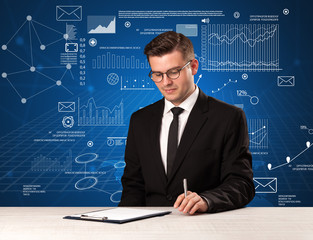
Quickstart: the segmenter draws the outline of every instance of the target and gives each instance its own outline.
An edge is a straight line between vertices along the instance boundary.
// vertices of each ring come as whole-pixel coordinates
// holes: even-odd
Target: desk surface
[[[251,207],[215,214],[201,214],[192,216],[183,214],[172,208],[146,208],[149,209],[172,210],[172,214],[161,217],[157,217],[123,224],[119,224],[63,219],[63,216],[68,215],[96,210],[105,209],[97,207],[2,207],[0,210],[0,240],[20,239],[23,240],[30,239],[34,240],[38,239],[42,240],[53,239],[61,240],[64,239],[77,240],[81,239],[98,240],[106,239],[110,240],[121,239],[125,240],[156,239],[160,240],[171,239],[189,239],[193,240],[204,239],[238,239],[242,240],[249,239],[273,239],[277,240],[282,239],[313,239],[313,208],[255,208]]]

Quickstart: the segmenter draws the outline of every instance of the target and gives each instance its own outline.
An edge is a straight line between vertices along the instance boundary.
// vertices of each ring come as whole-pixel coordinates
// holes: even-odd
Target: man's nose
[[[163,85],[168,86],[166,85],[171,85],[173,82],[173,80],[169,78],[165,73],[163,76],[163,81],[162,79]]]

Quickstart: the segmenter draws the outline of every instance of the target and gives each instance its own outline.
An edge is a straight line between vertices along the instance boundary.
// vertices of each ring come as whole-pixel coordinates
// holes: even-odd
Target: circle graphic
[[[113,203],[119,203],[121,198],[122,191],[116,191],[115,193],[111,194],[110,199]]]
[[[98,154],[94,153],[87,153],[83,154],[75,158],[75,162],[81,164],[89,163],[95,161],[99,156]]]
[[[116,85],[119,81],[119,76],[115,73],[110,73],[107,77],[107,82],[111,85]]]
[[[97,178],[90,176],[92,177],[85,177],[79,180],[75,183],[75,188],[79,190],[86,190],[91,188],[95,186],[98,182]]]
[[[95,38],[91,38],[90,40],[89,38],[89,44],[91,47],[95,47],[97,44],[97,40]]]
[[[237,10],[235,13],[234,11],[234,15],[233,13],[234,18],[238,19],[240,16],[240,14]]]
[[[127,28],[131,27],[131,23],[128,21],[127,20],[124,24],[125,27]]]
[[[93,141],[88,141],[87,144],[88,147],[92,147],[94,145]]]
[[[120,161],[116,163],[115,162],[114,166],[116,169],[119,168],[123,168],[127,165],[126,164],[124,161]]]
[[[254,105],[258,104],[259,100],[260,99],[256,96],[252,96],[250,99],[250,103],[253,105]]]
[[[62,123],[64,128],[72,128],[74,124],[74,118],[71,116],[67,116],[63,117]]]
[[[284,16],[285,15],[288,15],[289,13],[289,9],[285,8],[283,11]]]
[[[113,146],[115,142],[114,139],[109,138],[107,141],[107,145],[109,146]]]
[[[248,79],[248,74],[244,73],[243,75],[242,73],[242,79],[244,80]]]

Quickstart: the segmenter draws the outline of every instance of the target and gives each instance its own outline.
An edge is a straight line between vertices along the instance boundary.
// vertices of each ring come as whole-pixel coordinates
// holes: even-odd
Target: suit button
[[[172,196],[168,194],[167,197],[166,195],[167,200],[171,201],[173,198]]]

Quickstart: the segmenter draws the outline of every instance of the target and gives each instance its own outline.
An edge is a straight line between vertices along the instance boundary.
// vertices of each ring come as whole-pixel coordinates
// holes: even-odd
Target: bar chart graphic
[[[150,67],[148,62],[146,59],[144,60],[136,58],[134,55],[129,56],[114,54],[110,52],[100,55],[96,56],[96,58],[92,59],[92,69],[149,69]]]
[[[202,70],[217,71],[278,71],[279,69],[279,24],[211,24],[201,26],[201,62]]]
[[[55,158],[47,157],[41,154],[39,156],[35,157],[33,161],[31,163],[31,170],[37,172],[57,172],[68,171],[72,171],[72,152],[70,149],[68,155],[63,162],[63,164],[61,158]]]
[[[67,40],[72,41],[77,40],[77,30],[76,26],[72,24],[67,24],[66,22],[66,28]]]
[[[80,98],[78,98],[78,126],[125,126],[124,122],[123,101],[124,100],[121,101],[119,105],[114,106],[112,110],[110,108],[103,106],[97,106],[93,97],[88,100],[86,105],[80,105]]]

